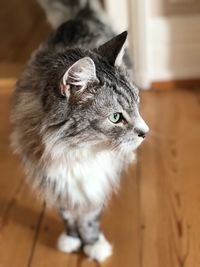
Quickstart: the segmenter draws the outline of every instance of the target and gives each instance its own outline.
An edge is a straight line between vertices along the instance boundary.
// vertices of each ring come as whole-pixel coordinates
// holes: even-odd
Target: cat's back
[[[52,33],[47,42],[48,46],[53,47],[63,48],[70,47],[79,47],[87,49],[92,49],[102,44],[110,38],[114,36],[114,32],[108,24],[97,17],[95,11],[88,9],[84,9],[79,12],[76,17],[63,23]]]

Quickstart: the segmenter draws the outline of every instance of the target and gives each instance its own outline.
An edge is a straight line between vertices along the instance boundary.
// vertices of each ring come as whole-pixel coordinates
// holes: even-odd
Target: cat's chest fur
[[[123,161],[116,152],[107,150],[96,153],[88,149],[83,149],[79,150],[69,150],[59,156],[53,157],[46,168],[45,175],[49,189],[47,187],[47,197],[53,199],[57,197],[67,202],[70,207],[78,206],[101,205],[106,201],[112,190],[113,190],[118,186],[120,173],[122,169]],[[49,193],[51,196],[48,197]]]

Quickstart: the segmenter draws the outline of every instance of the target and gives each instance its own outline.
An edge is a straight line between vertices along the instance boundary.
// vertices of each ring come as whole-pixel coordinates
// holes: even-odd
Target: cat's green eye
[[[109,120],[113,123],[115,123],[115,124],[120,122],[122,118],[122,117],[121,113],[114,113],[109,116]]]

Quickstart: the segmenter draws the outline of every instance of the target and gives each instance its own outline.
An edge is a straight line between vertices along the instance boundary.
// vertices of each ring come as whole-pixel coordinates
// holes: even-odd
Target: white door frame
[[[148,47],[149,49],[148,42],[148,24],[147,24],[149,14],[148,13],[148,5],[147,0],[128,0],[129,6],[129,28],[131,41],[130,42],[130,46],[133,53],[133,59],[135,68],[136,82],[142,89],[149,89],[151,84],[148,73],[149,73],[148,68],[148,51],[149,53]]]
[[[148,31],[147,22],[149,14],[148,13],[148,0],[105,0],[106,9],[113,23],[115,29],[119,31],[124,30],[128,28],[129,30],[129,46],[133,56],[134,69],[136,84],[143,89],[150,89],[151,82],[148,76]]]

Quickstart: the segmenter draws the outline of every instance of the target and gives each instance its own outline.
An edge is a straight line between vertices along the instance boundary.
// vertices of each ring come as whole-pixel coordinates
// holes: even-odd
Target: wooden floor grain
[[[114,196],[104,215],[102,225],[107,237],[114,245],[114,255],[101,266],[118,267],[162,267],[200,267],[200,261],[200,146],[200,91],[182,89],[167,91],[152,91],[142,93],[142,114],[149,124],[152,130],[146,141],[138,151],[138,164],[132,164],[122,180],[122,185],[118,196]],[[55,211],[46,209],[44,205],[36,200],[28,187],[24,182],[24,174],[17,157],[13,156],[9,147],[9,135],[10,131],[9,118],[9,108],[11,89],[9,86],[0,92],[0,184],[0,267],[7,267],[58,267],[99,266],[96,263],[89,261],[81,254],[68,255],[57,251],[55,247],[57,237],[63,229],[62,223]]]
[[[150,93],[151,97],[144,97],[143,111],[154,130],[154,146],[148,145],[143,146],[139,152],[140,165],[140,200],[141,222],[144,226],[142,238],[142,266],[148,266],[150,258],[153,267],[192,266],[200,266],[200,240],[199,223],[200,217],[199,213],[200,207],[200,97],[200,90],[193,91],[179,90],[163,92]]]

